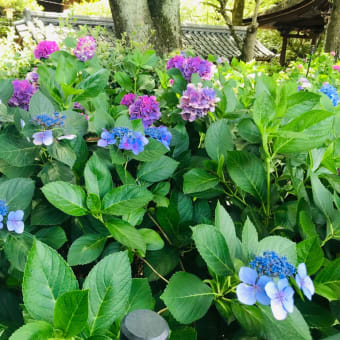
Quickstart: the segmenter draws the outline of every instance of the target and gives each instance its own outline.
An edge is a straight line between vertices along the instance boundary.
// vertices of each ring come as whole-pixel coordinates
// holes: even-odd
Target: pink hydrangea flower
[[[332,69],[337,71],[340,72],[340,65],[336,64],[332,66]]]
[[[40,59],[43,58],[47,59],[53,53],[59,50],[59,48],[58,44],[54,41],[46,41],[48,40],[39,42],[34,51],[34,55],[36,59]]]
[[[297,67],[299,70],[303,69],[303,65],[302,64],[298,64],[300,65],[297,65]]]
[[[85,36],[80,38],[79,37],[77,45],[73,52],[76,57],[80,60],[82,61],[86,61],[92,59],[95,53],[96,44],[95,39],[91,36]]]
[[[335,51],[331,51],[330,54],[330,55],[334,57],[336,54],[336,52]]]

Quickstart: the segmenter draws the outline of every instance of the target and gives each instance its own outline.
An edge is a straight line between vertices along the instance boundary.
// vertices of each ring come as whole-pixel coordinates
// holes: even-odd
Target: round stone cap
[[[134,310],[126,316],[124,318],[121,325],[121,340],[168,340],[170,331],[167,323],[164,318],[153,311],[149,310],[142,310]]]

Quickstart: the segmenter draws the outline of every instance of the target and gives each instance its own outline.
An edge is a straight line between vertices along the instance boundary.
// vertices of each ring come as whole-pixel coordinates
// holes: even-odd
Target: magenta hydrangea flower
[[[184,92],[178,107],[182,109],[180,113],[183,119],[191,122],[201,117],[206,116],[210,112],[215,112],[215,105],[220,99],[216,95],[215,90],[207,87],[202,88],[202,84],[198,84],[197,88],[194,84],[188,84],[187,88]]]
[[[58,44],[54,41],[48,41],[47,40],[39,42],[34,51],[34,55],[36,59],[40,59],[42,58],[47,59],[53,53],[59,50],[59,48]]]
[[[124,95],[122,99],[121,100],[120,105],[125,105],[129,107],[134,103],[136,98],[136,94],[130,93],[125,95]]]
[[[95,53],[96,45],[95,39],[91,36],[85,36],[80,38],[79,37],[76,47],[73,52],[76,57],[80,60],[82,61],[86,61],[92,59]]]
[[[20,107],[25,110],[29,110],[29,103],[31,98],[36,91],[36,89],[29,81],[25,79],[26,80],[16,80],[12,81],[13,87],[14,89],[13,94],[8,103],[9,106],[14,107]]]
[[[154,121],[158,120],[161,116],[160,108],[155,96],[149,96],[145,95],[143,96],[139,96],[137,99],[129,108],[130,120],[138,119],[142,119],[143,126],[146,128],[152,125]]]

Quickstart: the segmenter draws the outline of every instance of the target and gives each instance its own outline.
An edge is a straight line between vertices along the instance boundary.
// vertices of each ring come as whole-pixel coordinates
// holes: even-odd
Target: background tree
[[[330,18],[327,29],[325,43],[325,52],[336,51],[338,55],[340,51],[340,37],[339,33],[340,29],[340,0],[333,0],[333,6]]]
[[[144,42],[148,41],[152,43],[159,54],[167,53],[181,46],[180,8],[180,0],[109,0],[115,27],[115,31],[117,38],[122,38],[123,33],[127,33],[128,37],[136,41],[140,41]]]

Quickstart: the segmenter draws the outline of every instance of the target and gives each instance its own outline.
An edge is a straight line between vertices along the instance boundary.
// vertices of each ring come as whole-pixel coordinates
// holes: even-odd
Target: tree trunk
[[[237,26],[241,26],[243,22],[243,17],[245,4],[245,0],[234,0],[234,4],[232,12],[232,25]]]
[[[241,55],[242,60],[248,62],[255,58],[255,53],[256,37],[258,24],[257,22],[257,18],[260,4],[260,0],[255,0],[255,7],[254,11],[251,25],[248,26],[244,43],[242,51],[242,57]]]
[[[109,0],[115,27],[115,34],[120,40],[125,32],[130,40],[141,42],[151,42],[159,54],[167,53],[174,49],[179,48],[181,44],[180,7],[180,0]]]
[[[325,46],[324,48],[325,52],[329,52],[334,51],[338,54],[340,51],[340,34],[339,36],[340,28],[340,0],[333,0],[333,6],[331,16],[328,24],[325,42]]]

